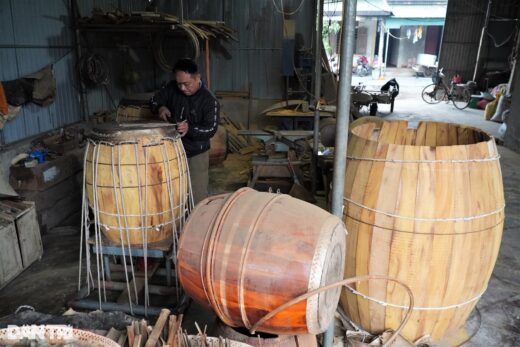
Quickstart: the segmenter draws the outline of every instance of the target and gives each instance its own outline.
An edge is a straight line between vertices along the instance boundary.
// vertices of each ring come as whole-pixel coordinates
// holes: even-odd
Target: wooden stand
[[[88,298],[88,288],[81,288],[78,299],[70,304],[76,308],[99,309],[111,311],[117,310],[129,313],[153,316],[160,314],[160,308],[138,304],[133,296],[136,291],[139,297],[148,282],[156,275],[164,276],[166,280],[165,285],[148,285],[148,293],[165,296],[175,296],[179,289],[171,283],[174,275],[172,271],[173,245],[170,238],[162,241],[148,244],[146,249],[140,245],[124,246],[113,244],[102,235],[101,247],[96,247],[95,238],[88,239],[89,247],[92,255],[98,254],[102,257],[104,277],[100,284],[94,281],[94,287],[99,290],[120,291],[121,293],[115,301],[107,301],[103,302]],[[128,285],[125,281],[125,265],[115,263],[110,259],[133,256],[134,275],[132,279],[131,264],[127,261]],[[148,261],[148,271],[136,269],[138,258],[146,257]],[[180,302],[185,303],[187,299],[182,296]],[[160,264],[164,261],[164,268],[160,268]],[[181,310],[181,305],[177,305],[177,309]],[[131,294],[127,289],[130,288]]]

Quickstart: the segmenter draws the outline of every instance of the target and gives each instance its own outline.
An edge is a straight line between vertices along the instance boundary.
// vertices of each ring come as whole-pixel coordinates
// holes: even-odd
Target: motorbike
[[[360,77],[363,77],[368,75],[371,74],[372,69],[366,56],[361,56],[357,58],[353,73]]]

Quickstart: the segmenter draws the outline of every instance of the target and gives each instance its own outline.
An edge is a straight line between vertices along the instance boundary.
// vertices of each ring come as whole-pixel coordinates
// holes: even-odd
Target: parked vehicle
[[[354,69],[353,73],[360,77],[363,77],[368,75],[371,74],[372,69],[370,65],[367,57],[362,55],[361,57],[360,55],[356,61],[356,65]]]
[[[395,99],[399,93],[399,85],[395,78],[393,78],[384,84],[379,91],[373,90],[366,90],[366,86],[361,83],[357,86],[352,87],[352,97],[351,95],[352,104],[359,114],[360,109],[365,106],[369,108],[369,115],[374,116],[377,114],[378,104],[390,104],[390,112],[393,112]]]
[[[444,101],[448,102],[451,101],[455,107],[462,110],[468,106],[471,98],[471,92],[475,85],[475,82],[471,81],[465,84],[456,82],[460,82],[460,76],[455,75],[449,86],[444,79],[443,68],[442,68],[432,76],[433,83],[426,86],[421,93],[422,98],[426,103],[435,104]]]

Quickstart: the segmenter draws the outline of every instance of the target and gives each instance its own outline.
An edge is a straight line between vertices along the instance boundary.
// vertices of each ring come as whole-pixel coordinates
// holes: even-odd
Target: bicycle
[[[460,84],[452,82],[449,87],[444,80],[445,75],[442,73],[443,69],[442,67],[438,72],[433,75],[432,79],[434,83],[427,85],[422,91],[422,99],[427,103],[432,104],[436,104],[442,101],[450,102],[451,100],[455,107],[461,110],[465,109],[469,105],[471,97],[471,88],[474,82],[469,82],[465,84]]]

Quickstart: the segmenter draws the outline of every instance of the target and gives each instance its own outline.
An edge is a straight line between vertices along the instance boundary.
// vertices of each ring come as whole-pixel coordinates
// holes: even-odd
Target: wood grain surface
[[[117,244],[121,244],[121,237],[124,244],[141,244],[160,241],[171,236],[173,227],[178,227],[178,220],[188,199],[189,189],[189,181],[186,157],[180,139],[170,138],[162,138],[163,134],[154,134],[148,129],[144,135],[129,141],[110,143],[96,139],[90,141],[85,154],[85,187],[90,206],[97,215],[102,230],[109,240]]]
[[[178,270],[180,282],[188,294],[201,303],[210,305],[222,321],[231,326],[249,328],[273,309],[308,291],[336,281],[342,278],[346,242],[344,226],[340,219],[313,205],[286,195],[258,192],[249,188],[243,188],[234,193],[209,198],[198,204],[190,216],[181,236],[178,253]],[[339,290],[324,293],[293,306],[270,319],[259,331],[277,334],[316,334],[325,330],[333,317],[339,300]]]
[[[503,228],[504,214],[504,197],[498,152],[493,138],[480,130],[466,126],[444,123],[420,122],[415,126],[404,121],[378,121],[363,120],[350,128],[344,198],[344,219],[348,232],[345,277],[365,275],[387,275],[397,279],[411,287],[416,301],[416,309],[403,331],[403,335],[413,341],[427,334],[437,341],[461,328],[486,288],[497,257]],[[357,285],[354,289],[363,295],[344,290],[341,299],[342,306],[353,321],[372,333],[379,333],[388,329],[395,329],[403,318],[408,301],[405,291],[390,282],[375,281]],[[376,300],[368,300],[364,295]]]

